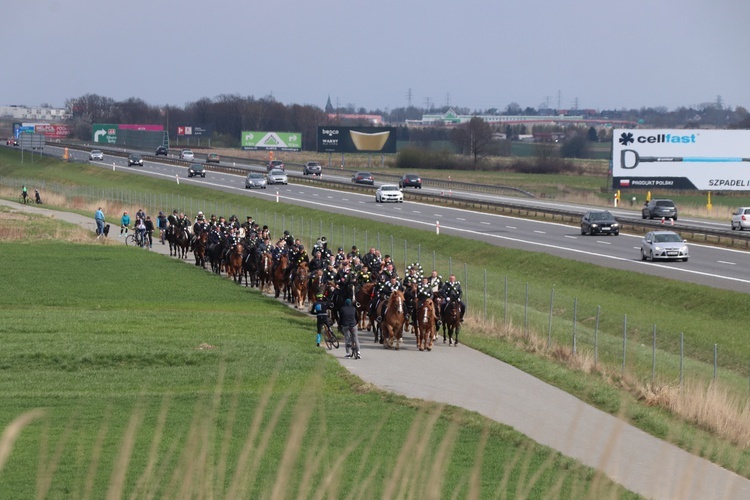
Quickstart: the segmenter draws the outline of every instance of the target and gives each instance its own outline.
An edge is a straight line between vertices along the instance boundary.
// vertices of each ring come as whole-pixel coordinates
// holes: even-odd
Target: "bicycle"
[[[138,231],[135,231],[127,236],[126,235],[125,241],[126,245],[130,246],[134,246],[143,247],[146,241],[145,232],[142,237]]]
[[[340,346],[339,341],[336,335],[333,331],[327,322],[324,326],[324,330],[323,335],[326,346],[330,351],[334,346],[337,350]]]
[[[30,201],[29,196],[24,197],[23,195],[19,195],[18,202],[21,204],[26,204],[30,203]]]

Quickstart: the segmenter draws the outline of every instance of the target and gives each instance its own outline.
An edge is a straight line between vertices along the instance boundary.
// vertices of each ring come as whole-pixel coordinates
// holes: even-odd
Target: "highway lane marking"
[[[466,219],[464,218],[456,218],[456,220],[462,221],[466,221]]]
[[[443,215],[441,214],[432,214],[436,217],[443,217]]]
[[[486,222],[482,221],[479,223],[485,225],[490,225],[490,222]]]
[[[564,235],[565,238],[574,239],[578,239],[578,237],[569,235]]]
[[[412,213],[418,214],[422,214],[421,213],[420,211],[413,210]]]
[[[548,234],[545,231],[535,230],[534,229],[534,233],[543,234]]]
[[[717,263],[731,265],[736,265],[736,263],[732,262],[718,260]]]
[[[604,241],[598,240],[597,239],[597,243],[599,243],[607,245],[611,245],[611,242]]]

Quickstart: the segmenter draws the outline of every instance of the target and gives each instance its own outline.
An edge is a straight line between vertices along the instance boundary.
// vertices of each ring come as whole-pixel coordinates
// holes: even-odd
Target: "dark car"
[[[673,201],[669,199],[653,199],[650,201],[645,203],[642,212],[642,219],[650,218],[649,219],[659,218],[672,219],[676,221],[678,217],[678,211]]]
[[[303,175],[321,175],[322,171],[322,167],[320,163],[315,161],[311,161],[306,163],[303,169]]]
[[[267,172],[269,172],[272,170],[276,169],[284,171],[285,167],[283,161],[279,160],[272,160],[268,162],[267,167]]]
[[[166,157],[167,156],[168,156],[169,151],[167,147],[165,146],[158,146],[155,152],[156,157],[157,156],[162,155]]]
[[[210,162],[216,163],[220,163],[220,155],[216,153],[209,153],[206,157],[206,163],[212,163]]]
[[[367,172],[356,172],[352,177],[352,182],[360,184],[365,184],[374,185],[374,179],[371,173]]]
[[[582,235],[589,234],[589,235],[602,234],[612,234],[616,236],[619,234],[620,226],[612,214],[608,211],[598,211],[587,211],[582,217],[580,224]]]
[[[203,164],[197,163],[191,163],[188,169],[188,177],[199,176],[205,178],[206,174],[205,167]]]
[[[413,187],[418,189],[422,189],[422,180],[418,175],[414,174],[405,174],[399,181],[399,188]]]
[[[135,165],[143,166],[143,160],[141,155],[133,153],[128,156],[128,166]]]

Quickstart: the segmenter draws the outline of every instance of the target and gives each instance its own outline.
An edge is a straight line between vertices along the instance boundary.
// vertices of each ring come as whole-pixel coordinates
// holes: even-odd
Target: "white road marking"
[[[515,226],[507,226],[506,224],[506,228],[510,229],[514,229],[514,230],[518,228]]]
[[[735,265],[737,264],[733,262],[723,261],[719,260],[718,263],[730,265]]]
[[[486,225],[490,225],[490,222],[485,222],[483,221],[479,223],[482,223],[480,224]]]
[[[569,235],[564,235],[565,238],[574,239],[578,239],[578,237]]]
[[[464,218],[456,218],[457,220],[462,221],[466,221],[466,219]]]
[[[546,234],[546,232],[545,231],[535,230],[534,229],[534,233],[542,234]]]
[[[604,241],[598,240],[597,239],[597,243],[599,243],[607,245],[611,245],[611,242]]]

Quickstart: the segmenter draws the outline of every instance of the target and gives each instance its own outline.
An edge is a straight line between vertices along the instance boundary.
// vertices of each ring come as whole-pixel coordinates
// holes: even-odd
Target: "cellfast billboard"
[[[252,131],[243,131],[241,134],[241,145],[243,150],[267,150],[290,151],[300,151],[302,147],[302,135],[298,133],[272,132]]]
[[[396,153],[396,127],[351,127],[329,126],[319,126],[317,130],[317,152],[331,152],[352,153],[365,152]]]
[[[750,191],[750,130],[691,130],[669,129],[614,129],[613,134],[612,161],[613,188],[672,189],[723,190]]]

